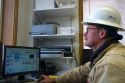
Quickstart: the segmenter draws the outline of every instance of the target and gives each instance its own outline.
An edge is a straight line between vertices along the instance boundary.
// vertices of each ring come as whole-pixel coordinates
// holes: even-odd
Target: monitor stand
[[[25,75],[18,75],[18,80],[25,80]]]
[[[16,79],[20,82],[18,83],[24,83],[30,80],[26,80],[25,75],[18,75],[18,79]]]

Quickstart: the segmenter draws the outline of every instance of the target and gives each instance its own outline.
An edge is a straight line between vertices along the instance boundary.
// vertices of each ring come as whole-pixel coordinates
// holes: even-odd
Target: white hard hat
[[[114,8],[109,6],[102,6],[104,7],[100,7],[96,9],[92,12],[91,12],[89,17],[87,17],[89,18],[82,22],[82,23],[86,24],[85,25],[90,23],[97,24],[101,24],[114,27],[117,28],[119,29],[117,30],[124,31],[125,29],[122,28],[122,24],[121,17],[120,13]]]

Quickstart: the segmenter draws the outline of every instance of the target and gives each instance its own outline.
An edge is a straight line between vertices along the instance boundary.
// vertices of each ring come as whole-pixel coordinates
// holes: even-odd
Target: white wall
[[[19,6],[18,19],[18,23],[17,38],[17,45],[26,46],[32,46],[33,44],[32,43],[33,41],[30,35],[29,34],[30,30],[32,26],[33,11],[33,0],[19,0]]]

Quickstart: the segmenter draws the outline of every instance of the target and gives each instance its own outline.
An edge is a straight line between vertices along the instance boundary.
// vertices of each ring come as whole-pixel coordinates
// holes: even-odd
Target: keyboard
[[[1,81],[0,79],[0,83],[38,83],[36,81],[38,80],[32,80],[34,79],[30,80],[32,79],[28,80],[30,79],[26,80],[10,80],[2,79]]]
[[[15,80],[10,80],[2,79],[1,81],[0,79],[0,83],[25,83],[23,81]]]
[[[38,78],[34,77],[26,77],[26,80],[33,81],[37,82],[38,80]]]

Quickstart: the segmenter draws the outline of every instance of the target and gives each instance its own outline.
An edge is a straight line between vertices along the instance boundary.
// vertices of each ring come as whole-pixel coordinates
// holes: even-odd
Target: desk
[[[13,80],[8,80],[2,79],[1,81],[0,79],[0,83],[38,83],[34,81],[25,82],[25,81]]]
[[[37,83],[39,82],[32,81],[30,82],[24,82],[27,83]]]

